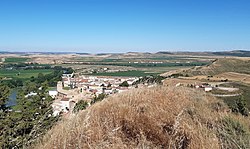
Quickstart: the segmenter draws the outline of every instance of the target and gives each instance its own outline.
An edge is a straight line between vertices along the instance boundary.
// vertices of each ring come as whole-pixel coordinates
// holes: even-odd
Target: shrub
[[[236,104],[232,106],[232,111],[235,113],[239,113],[243,115],[244,116],[248,116],[249,115],[249,111],[247,107],[246,100],[245,101],[244,97],[240,97],[242,98],[237,99],[235,103]]]
[[[250,144],[249,143],[250,136],[249,131],[245,125],[243,124],[238,120],[232,117],[225,117],[221,120],[221,124],[218,128],[218,136],[220,139],[221,144],[222,142],[222,148],[248,148]]]
[[[124,87],[129,87],[129,85],[127,81],[122,82],[119,86]]]
[[[73,110],[74,113],[76,113],[80,111],[81,110],[83,110],[87,108],[88,106],[88,102],[87,102],[83,100],[79,100],[81,101],[77,102]]]
[[[91,102],[91,104],[93,104],[99,101],[102,101],[106,96],[107,98],[107,95],[103,93],[101,95],[100,93],[97,97],[96,95]]]

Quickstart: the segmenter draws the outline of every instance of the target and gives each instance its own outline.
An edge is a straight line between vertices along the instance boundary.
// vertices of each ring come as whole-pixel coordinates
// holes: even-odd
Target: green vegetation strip
[[[33,76],[36,77],[37,77],[39,73],[48,74],[52,72],[52,69],[45,69],[29,70],[12,70],[0,69],[0,77],[15,78],[23,79],[27,79]]]
[[[15,57],[11,58],[6,58],[4,62],[7,63],[18,63],[25,62],[30,58],[20,58]]]
[[[140,71],[135,70],[131,71],[123,71],[115,72],[99,73],[95,73],[90,75],[101,76],[120,76],[135,77],[141,77],[151,75],[156,75],[159,73],[149,72],[151,73],[147,73],[144,71]]]

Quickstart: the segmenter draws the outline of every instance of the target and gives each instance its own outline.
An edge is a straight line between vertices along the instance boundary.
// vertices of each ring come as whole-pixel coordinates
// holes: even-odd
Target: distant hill
[[[59,122],[59,124],[53,128],[35,148],[43,149],[54,148],[92,148],[109,149],[146,148],[183,148],[181,149],[213,148],[217,149],[222,148],[248,148],[250,145],[250,135],[249,119],[230,113],[224,103],[202,92],[188,88],[154,87],[156,88],[139,89],[126,92],[113,96],[93,105],[72,118]]]
[[[189,51],[185,52],[173,52],[161,51],[154,54],[161,54],[176,55],[186,55],[201,56],[228,56],[243,57],[250,57],[250,51],[240,50],[233,50],[235,51],[230,51],[214,52],[193,52]]]
[[[83,55],[90,55],[90,53],[76,53],[74,54]]]
[[[154,54],[158,55],[162,55],[160,54],[165,55],[177,55],[177,56],[181,55],[196,56],[211,56],[214,54],[207,52],[198,52],[184,51],[171,52],[165,51],[160,51]]]
[[[234,72],[241,73],[250,74],[250,59],[231,58],[230,58],[221,58],[216,60],[211,64],[206,66],[196,67],[193,68],[186,71],[185,73],[191,75],[214,75],[226,72]]]
[[[226,56],[231,56],[246,57],[250,57],[250,51],[238,50],[233,50],[235,51],[231,51],[219,52],[213,52],[211,53],[215,55]]]
[[[158,51],[160,52],[155,53],[158,54],[174,54],[170,52]]]
[[[109,53],[99,53],[95,55],[100,56],[111,55]]]
[[[250,51],[238,50],[233,50],[235,51],[231,51],[213,52],[201,52],[183,51],[176,52],[164,51],[160,51],[155,53],[145,52],[136,52],[118,53],[101,53],[93,54],[81,52],[16,52],[0,51],[0,53],[5,54],[14,54],[21,55],[26,54],[30,55],[35,54],[56,54],[54,55],[61,54],[69,54],[88,55],[104,56],[117,57],[130,57],[128,56],[134,57],[138,56],[139,57],[150,57],[170,55],[174,55],[179,56],[179,55],[197,56],[226,56],[245,57],[250,57]]]

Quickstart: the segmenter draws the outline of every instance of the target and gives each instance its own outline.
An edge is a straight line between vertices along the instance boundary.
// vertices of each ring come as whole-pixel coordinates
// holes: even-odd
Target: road
[[[235,88],[225,87],[215,87],[215,89],[222,90],[230,92],[234,92],[239,90],[239,88]]]
[[[225,94],[227,95],[219,94],[212,94],[212,96],[219,97],[231,97],[240,96],[242,94],[239,93],[237,94]]]

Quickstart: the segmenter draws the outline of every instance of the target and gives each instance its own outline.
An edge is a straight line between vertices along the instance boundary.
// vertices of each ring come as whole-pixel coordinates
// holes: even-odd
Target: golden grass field
[[[200,75],[189,77],[180,77],[177,79],[168,79],[164,81],[167,82],[173,82],[186,83],[184,84],[190,83],[195,84],[197,81],[197,83],[206,82],[212,83],[215,82],[221,82],[221,80],[228,80],[230,82],[237,82],[250,84],[250,75],[248,74],[239,73],[233,72],[226,72],[216,75],[212,76]]]
[[[221,102],[205,93],[191,89],[182,87],[168,87],[160,86],[160,87],[140,89],[133,90],[115,95],[91,106],[70,119],[64,120],[60,122],[39,141],[33,148],[46,149],[51,148],[55,149],[96,148],[114,149],[141,148],[189,148],[193,149],[202,148],[212,149],[227,148],[242,148],[249,147],[250,143],[250,138],[249,133],[250,123],[249,118],[244,118],[239,115],[235,115],[229,112],[228,108]]]
[[[224,79],[227,79],[233,81],[241,82],[250,84],[250,75],[248,74],[239,73],[233,72],[228,72],[224,73],[216,75],[214,76],[216,77]]]
[[[235,72],[239,73],[250,74],[250,58],[240,58],[234,57],[236,58],[221,58],[216,61],[210,65],[209,65],[205,67],[199,67],[196,69],[191,70],[188,72],[186,73],[189,73],[193,75],[215,75],[227,72]]]

